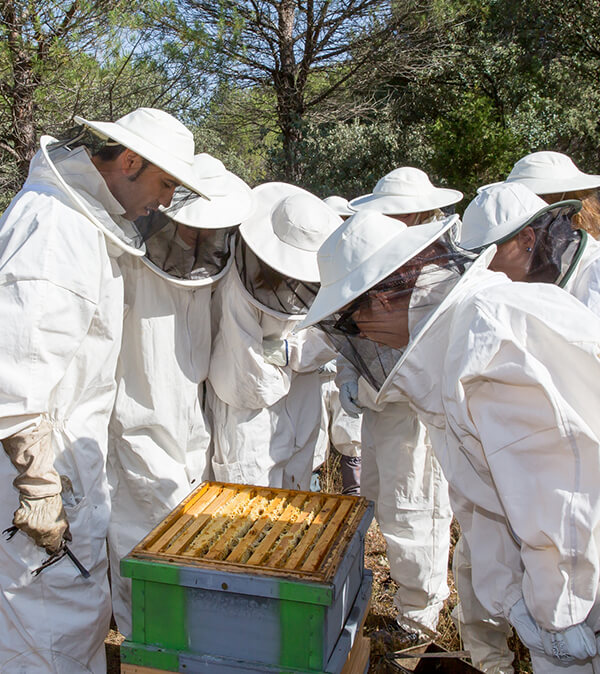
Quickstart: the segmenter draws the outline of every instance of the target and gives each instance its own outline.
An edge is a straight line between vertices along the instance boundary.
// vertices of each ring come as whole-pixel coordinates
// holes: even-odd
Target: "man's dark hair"
[[[110,142],[102,146],[100,149],[93,153],[93,156],[98,158],[103,161],[112,161],[121,155],[127,148],[120,144],[114,144]],[[150,164],[149,160],[142,157],[142,164],[136,173],[128,178],[130,181],[134,182],[145,170]]]
[[[103,161],[111,161],[117,158],[126,149],[124,145],[118,144],[106,143],[99,149],[93,152],[93,156],[98,158]]]

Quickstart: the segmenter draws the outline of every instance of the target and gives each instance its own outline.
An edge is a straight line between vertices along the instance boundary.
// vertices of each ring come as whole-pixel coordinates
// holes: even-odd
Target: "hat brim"
[[[194,172],[192,163],[188,163],[166,154],[150,142],[113,122],[104,122],[90,121],[75,115],[74,121],[87,127],[104,139],[110,139],[131,150],[164,171],[183,186],[199,194],[206,199],[210,199],[202,190],[202,182]]]
[[[206,181],[205,189],[210,199],[193,199],[185,205],[178,209],[161,209],[173,220],[186,226],[204,229],[214,229],[230,227],[238,225],[252,214],[254,201],[251,188],[240,178],[229,172],[226,176],[220,176],[218,180],[218,195],[215,188],[210,186],[210,180]]]
[[[406,196],[372,193],[355,198],[348,203],[353,210],[372,209],[387,215],[397,214],[397,215],[414,213],[437,209],[457,203],[464,197],[461,191],[445,188],[435,188],[435,190],[422,195]]]
[[[485,189],[506,183],[520,183],[524,185],[537,195],[556,194],[564,193],[573,191],[586,190],[600,188],[600,175],[583,174],[583,175],[568,179],[545,180],[532,178],[507,178],[506,181],[501,181],[487,184],[477,188],[477,194],[481,193]]]
[[[372,265],[371,260],[373,256],[363,261],[357,269],[338,281],[327,286],[322,285],[305,318],[295,329],[295,331],[309,327],[338,311],[401,267],[416,255],[433,243],[445,232],[449,230],[458,220],[458,216],[451,217],[421,225],[417,225],[400,230],[397,236],[386,242],[384,247],[373,253],[381,256],[377,266]]]
[[[582,175],[567,179],[546,180],[522,178],[516,179],[506,178],[506,183],[521,183],[527,187],[536,194],[540,195],[549,194],[556,194],[584,190],[594,189],[600,187],[600,175],[594,175],[582,174]]]
[[[565,200],[545,206],[533,214],[524,218],[520,218],[504,223],[500,227],[496,227],[492,230],[488,230],[483,238],[460,241],[460,246],[466,250],[477,250],[489,245],[494,244],[499,245],[509,240],[544,214],[552,210],[567,207],[573,207],[577,213],[582,207],[581,201],[577,200]]]
[[[497,250],[495,246],[491,246],[484,251],[475,259],[471,265],[418,331],[415,335],[411,336],[410,340],[402,355],[389,373],[377,394],[376,401],[376,405],[385,402],[384,398],[385,394],[392,384],[394,378],[398,371],[420,341],[440,315],[449,307],[454,300],[455,296],[461,291],[464,284],[469,277],[477,270],[488,268]]]
[[[255,202],[255,208],[251,216],[240,225],[240,233],[246,243],[261,260],[281,274],[306,282],[319,282],[320,279],[316,253],[311,251],[305,251],[285,243],[272,234],[271,214],[280,201],[286,197],[301,194],[309,195],[315,197],[311,193],[299,187],[287,183],[273,182],[257,186],[253,191]]]

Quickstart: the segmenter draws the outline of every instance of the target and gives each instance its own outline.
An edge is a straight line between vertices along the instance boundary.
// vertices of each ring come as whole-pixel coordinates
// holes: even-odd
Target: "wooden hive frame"
[[[367,508],[366,500],[353,496],[335,495],[206,481],[195,490],[132,551],[131,557],[181,565],[297,578],[319,582],[330,582],[345,551]]]

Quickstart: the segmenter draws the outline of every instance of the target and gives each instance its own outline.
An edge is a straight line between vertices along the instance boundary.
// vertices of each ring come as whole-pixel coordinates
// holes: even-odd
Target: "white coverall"
[[[578,302],[553,285],[510,282],[504,275],[476,268],[454,288],[441,315],[409,346],[391,387],[380,396],[380,402],[406,393],[432,435],[437,455],[450,487],[451,503],[472,558],[472,589],[485,614],[505,625],[511,609],[521,597],[539,627],[555,632],[584,621],[595,631],[600,630],[600,601],[597,594],[600,575],[600,451],[600,419],[595,395],[600,369],[599,361],[600,321]],[[535,673],[599,671],[600,661],[562,665],[556,659],[531,651]]]
[[[511,625],[501,618],[492,618],[479,603],[472,590],[470,553],[467,542],[461,537],[454,551],[453,564],[453,572],[458,591],[461,599],[455,610],[455,616],[460,622],[461,636],[476,665],[490,674],[512,674],[513,670],[512,663],[514,655],[507,645],[507,638],[511,633]],[[563,288],[582,302],[594,313],[600,317],[600,243],[586,233],[582,232],[584,239],[582,252]]]
[[[350,416],[341,406],[339,398],[339,390],[335,382],[336,376],[336,361],[340,361],[341,355],[336,360],[326,364],[320,373],[322,404],[322,411],[320,436],[315,453],[313,464],[314,471],[326,461],[330,443],[341,455],[349,457],[361,457],[361,420]]]
[[[113,611],[120,632],[128,636],[131,630],[131,581],[120,576],[119,561],[193,489],[209,477],[210,465],[209,454],[210,432],[203,410],[203,383],[208,373],[211,342],[211,322],[210,317],[211,285],[183,286],[162,278],[140,259],[125,255],[120,260],[125,289],[125,314],[122,346],[117,367],[117,395],[109,429],[109,455],[108,470],[112,508],[108,538],[110,551]]]
[[[0,541],[0,669],[1,673],[56,674],[106,673],[104,640],[108,632],[111,612],[107,570],[106,538],[110,509],[106,475],[107,429],[115,393],[114,375],[122,330],[123,287],[120,272],[104,236],[92,218],[118,217],[123,211],[82,147],[57,164],[60,173],[95,215],[88,215],[72,199],[55,175],[40,150],[32,160],[28,179],[0,221],[0,438],[34,427],[44,418],[52,424],[56,471],[69,479],[73,489],[63,487],[62,497],[72,536],[70,548],[92,575],[86,581],[67,557],[34,576],[30,573],[47,558],[46,552],[21,531],[11,541]],[[0,508],[2,528],[9,526],[20,499],[12,483],[17,474],[5,452],[0,450]]]
[[[208,403],[212,414],[214,450],[212,464],[215,480],[292,489],[308,489],[321,422],[321,399],[319,367],[335,357],[335,353],[319,329],[311,329],[291,336],[294,326],[304,316],[283,314],[260,305],[243,286],[237,270],[234,266],[216,289],[213,302],[216,327],[209,373]],[[266,362],[263,356],[263,340],[285,339],[289,339],[289,365],[282,367]]]
[[[427,431],[404,398],[381,406],[375,403],[376,392],[361,376],[358,381],[358,404],[363,407],[362,420],[362,452],[361,495],[375,502],[375,517],[386,541],[391,578],[399,585],[394,601],[400,625],[410,631],[422,629],[435,631],[439,613],[449,593],[447,582],[448,560],[452,514],[449,504],[447,484],[432,450]],[[358,373],[350,366],[339,370],[338,381],[340,385],[351,377],[356,377]]]

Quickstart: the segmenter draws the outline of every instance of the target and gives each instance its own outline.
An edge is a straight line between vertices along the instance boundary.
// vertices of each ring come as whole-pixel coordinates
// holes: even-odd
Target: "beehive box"
[[[127,663],[170,671],[207,672],[341,672],[366,611],[370,595],[371,576],[364,569],[364,538],[373,514],[372,503],[357,497],[275,489],[213,482],[201,485],[121,562],[121,575],[132,578],[132,636],[121,646],[121,659]]]

